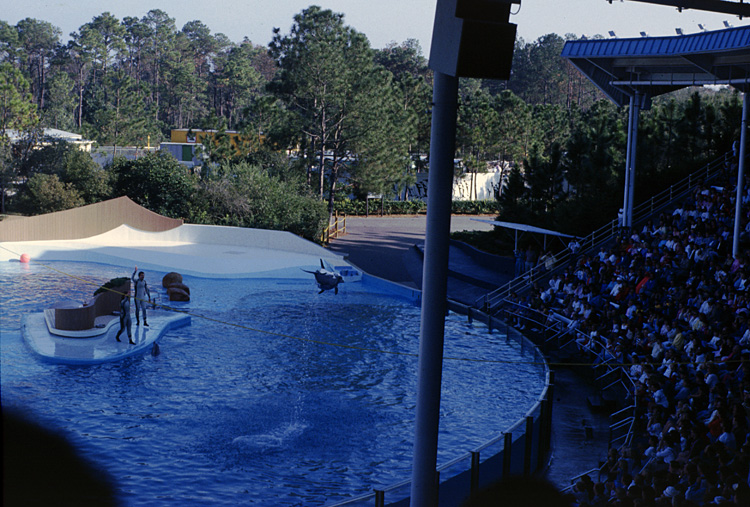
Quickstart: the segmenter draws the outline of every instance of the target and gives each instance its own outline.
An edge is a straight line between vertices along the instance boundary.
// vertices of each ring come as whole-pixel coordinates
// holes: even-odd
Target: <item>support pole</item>
[[[434,75],[434,82],[426,231],[423,276],[415,434],[411,491],[411,507],[431,507],[437,504],[437,476],[436,472],[444,333],[446,305],[452,183],[453,177],[457,107],[458,78],[436,71]]]
[[[623,221],[622,225],[629,228],[632,227],[633,217],[635,176],[637,147],[637,137],[641,103],[643,95],[637,92],[630,97],[630,102],[628,124],[628,134],[626,154],[626,171],[623,216]]]
[[[736,207],[734,225],[733,237],[732,256],[736,259],[739,253],[739,237],[741,228],[743,188],[744,180],[744,170],[746,154],[746,141],[748,110],[750,107],[748,99],[748,92],[744,92],[743,102],[739,156],[738,169],[738,174],[736,200]]]
[[[629,197],[630,185],[629,186],[630,178],[631,145],[630,138],[630,127],[632,118],[633,102],[633,98],[631,95],[628,119],[628,132],[626,144],[626,156],[624,178],[624,193],[622,211],[619,226],[622,227],[627,227],[629,223],[628,212]]]
[[[628,196],[629,200],[628,204],[629,212],[628,217],[629,221],[628,226],[630,229],[633,225],[633,218],[635,186],[637,151],[637,147],[638,129],[640,116],[641,102],[643,95],[636,93],[633,102],[632,113],[631,130],[629,134],[631,138],[631,147],[630,151],[631,155],[630,169],[631,173],[629,182],[630,188]]]

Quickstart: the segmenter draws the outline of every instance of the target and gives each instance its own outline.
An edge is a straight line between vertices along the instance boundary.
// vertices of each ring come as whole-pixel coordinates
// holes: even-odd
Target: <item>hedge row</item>
[[[382,214],[387,215],[420,214],[426,213],[426,202],[420,200],[404,201],[382,200],[370,199],[369,204],[369,215],[380,215],[382,205]],[[452,201],[452,214],[459,214],[476,215],[483,214],[499,214],[498,202],[494,200],[484,200],[482,201]],[[341,199],[335,202],[334,211],[340,215],[366,215],[368,211],[364,200]]]

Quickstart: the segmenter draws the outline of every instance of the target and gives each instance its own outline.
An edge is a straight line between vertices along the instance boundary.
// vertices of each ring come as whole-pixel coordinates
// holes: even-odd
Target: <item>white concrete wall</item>
[[[455,200],[495,200],[495,189],[499,187],[501,180],[502,172],[493,172],[489,173],[478,173],[474,175],[476,191],[475,197],[471,174],[463,174],[458,181],[454,181],[452,199]]]
[[[103,234],[84,239],[16,242],[0,242],[0,261],[17,261],[23,253],[28,254],[33,262],[56,261],[88,261],[120,266],[130,269],[136,264],[141,269],[178,272],[197,276],[230,277],[282,276],[294,278],[308,276],[299,269],[315,270],[319,268],[321,258],[336,268],[350,266],[341,257],[318,245],[288,232],[205,225],[185,225],[163,232],[145,232],[123,225]]]
[[[474,198],[474,194],[471,183],[471,174],[464,174],[456,181],[454,181],[452,195],[453,200],[491,200],[495,199],[495,190],[501,184],[503,173],[499,172],[478,173],[475,175],[476,183],[476,199]],[[418,173],[416,184],[409,187],[409,199],[426,199],[427,193],[428,173]]]
[[[304,254],[316,255],[324,257],[337,258],[337,255],[317,244],[289,232],[282,231],[220,226],[186,224],[162,234],[171,241],[181,241],[193,243],[231,245],[286,251]]]

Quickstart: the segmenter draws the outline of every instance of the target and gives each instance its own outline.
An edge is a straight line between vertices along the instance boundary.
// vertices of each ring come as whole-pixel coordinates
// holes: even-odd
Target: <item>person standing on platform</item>
[[[525,258],[525,272],[529,272],[533,269],[537,262],[538,255],[536,251],[531,244],[529,245],[526,251]]]
[[[147,284],[145,280],[145,275],[143,271],[138,274],[138,278],[136,279],[137,266],[136,265],[133,274],[131,278],[134,284],[135,290],[135,312],[137,325],[140,325],[140,316],[139,312],[141,312],[143,318],[144,326],[148,326],[146,312],[146,297],[149,304],[151,301],[150,292]]]
[[[130,344],[136,344],[132,339],[132,322],[130,312],[130,293],[129,289],[121,296],[120,307],[120,328],[116,335],[116,339],[119,343],[121,341],[119,337],[122,332],[126,330]]]
[[[523,250],[519,248],[514,251],[515,259],[515,269],[514,276],[517,277],[521,276],[524,272],[525,264],[525,254]]]

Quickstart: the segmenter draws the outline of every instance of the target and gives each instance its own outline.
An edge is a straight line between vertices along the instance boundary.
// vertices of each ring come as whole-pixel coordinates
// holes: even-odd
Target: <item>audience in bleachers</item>
[[[736,258],[731,255],[736,193],[736,174],[727,171],[722,180],[701,187],[677,209],[623,235],[611,246],[593,254],[579,254],[574,264],[522,298],[514,294],[518,323],[523,323],[523,306],[533,308],[566,325],[582,357],[595,364],[621,365],[635,386],[632,395],[637,406],[633,438],[626,447],[612,449],[598,477],[585,476],[574,485],[573,494],[579,506],[621,505],[625,506],[750,505],[750,287],[747,242],[750,237],[750,186],[745,185],[743,215],[744,244]]]

